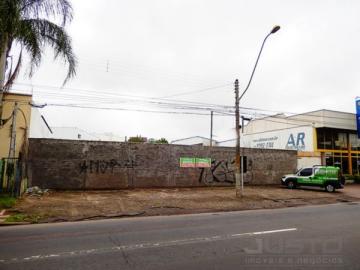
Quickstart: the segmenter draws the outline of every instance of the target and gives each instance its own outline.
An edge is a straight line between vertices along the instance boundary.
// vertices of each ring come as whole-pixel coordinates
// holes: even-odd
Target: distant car
[[[320,187],[324,188],[328,192],[333,192],[337,189],[340,189],[344,187],[345,179],[341,174],[339,167],[327,166],[314,166],[300,169],[296,174],[283,176],[281,180],[282,185],[286,185],[289,189],[293,189],[299,186],[309,186]]]

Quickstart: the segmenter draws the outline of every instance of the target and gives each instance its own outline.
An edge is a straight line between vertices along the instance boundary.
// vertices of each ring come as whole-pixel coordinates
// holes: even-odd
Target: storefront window
[[[351,157],[352,165],[352,174],[355,175],[359,175],[360,173],[360,156],[357,155],[359,154],[352,154],[352,159]]]
[[[317,143],[318,149],[328,149],[343,150],[347,150],[348,141],[347,136],[349,135],[345,132],[343,132],[336,130],[325,128],[321,128],[317,129]]]
[[[348,174],[349,172],[348,166],[349,162],[348,161],[348,157],[346,153],[338,153],[326,152],[325,155],[325,165],[328,166],[333,166],[338,167],[340,168],[342,173],[344,174]]]
[[[333,132],[334,144],[334,149],[339,150],[346,150],[347,148],[347,134],[345,133],[337,132]]]
[[[328,152],[326,153],[325,154],[325,165],[328,166],[332,166],[334,163],[333,157],[333,153],[329,152]]]
[[[320,128],[322,129],[317,129],[317,145],[319,149],[333,149],[332,138],[331,130]]]
[[[360,150],[360,138],[359,140],[357,134],[350,134],[349,137],[351,146],[351,150],[358,151]]]
[[[348,155],[344,153],[343,152],[341,159],[341,170],[343,174],[349,174],[349,162]]]

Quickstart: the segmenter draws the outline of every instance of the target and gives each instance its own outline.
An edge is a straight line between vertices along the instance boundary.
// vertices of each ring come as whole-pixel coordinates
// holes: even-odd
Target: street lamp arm
[[[266,41],[268,38],[272,33],[271,31],[265,38],[263,42],[260,50],[258,55],[251,75],[248,83],[245,89],[239,98],[240,101],[243,96],[244,96],[248,89],[251,83],[253,77],[259,60],[264,46]]]
[[[243,175],[243,158],[240,152],[240,131],[239,126],[240,124],[239,119],[240,121],[239,104],[241,99],[247,91],[251,83],[253,77],[262,52],[264,46],[266,41],[270,35],[275,33],[281,28],[278,25],[273,27],[273,29],[268,33],[263,41],[261,48],[258,55],[253,69],[248,83],[243,93],[239,96],[239,83],[237,78],[234,83],[235,93],[235,117],[236,141],[236,145],[235,152],[236,150],[235,167],[235,184],[236,196],[239,197],[240,195],[243,196],[243,186],[244,182]],[[240,170],[240,162],[241,164],[241,173]],[[241,188],[241,194],[240,191],[240,186]],[[244,120],[244,118],[241,119]]]

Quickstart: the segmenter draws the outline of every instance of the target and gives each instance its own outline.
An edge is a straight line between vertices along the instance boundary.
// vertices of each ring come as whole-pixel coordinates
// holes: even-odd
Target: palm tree
[[[1,119],[3,93],[9,90],[10,87],[19,73],[24,52],[28,53],[30,58],[30,71],[29,75],[32,76],[35,67],[38,67],[41,62],[44,47],[49,46],[53,48],[55,54],[55,60],[59,57],[63,58],[68,66],[68,71],[65,79],[64,84],[75,75],[76,69],[76,58],[73,52],[70,38],[65,30],[65,26],[72,20],[72,6],[68,0],[0,0],[0,121]],[[9,61],[11,49],[15,43],[19,45],[20,51],[18,56],[17,63],[13,68]]]

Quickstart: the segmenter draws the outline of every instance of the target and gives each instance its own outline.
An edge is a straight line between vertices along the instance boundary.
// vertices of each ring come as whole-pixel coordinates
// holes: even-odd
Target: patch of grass
[[[12,215],[6,218],[5,222],[24,222],[26,218],[26,215],[22,214],[16,214]]]
[[[16,202],[16,198],[11,197],[8,195],[4,194],[0,194],[0,210],[6,208],[11,208]]]
[[[14,214],[6,218],[5,222],[26,222],[35,223],[39,223],[39,222],[42,217],[43,216],[37,215],[28,215],[20,213],[16,214]]]

